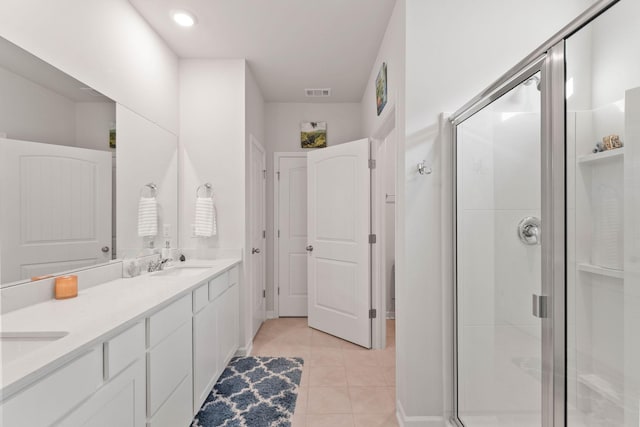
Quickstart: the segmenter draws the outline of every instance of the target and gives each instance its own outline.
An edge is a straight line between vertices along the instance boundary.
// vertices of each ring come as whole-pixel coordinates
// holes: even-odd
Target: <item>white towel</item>
[[[141,197],[139,201],[138,218],[138,236],[142,237],[151,236],[156,236],[158,232],[158,210],[156,198]]]
[[[196,237],[210,237],[217,234],[217,226],[216,213],[213,198],[211,197],[197,197],[196,199],[194,229],[194,233]]]

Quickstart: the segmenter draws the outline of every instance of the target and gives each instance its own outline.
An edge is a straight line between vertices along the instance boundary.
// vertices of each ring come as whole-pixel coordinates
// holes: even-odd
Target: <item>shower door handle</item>
[[[548,318],[548,297],[544,295],[540,295],[532,294],[532,312],[533,316],[540,318]]]

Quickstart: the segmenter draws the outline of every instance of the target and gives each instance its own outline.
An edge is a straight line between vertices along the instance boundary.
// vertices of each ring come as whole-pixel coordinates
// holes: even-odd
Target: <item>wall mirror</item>
[[[5,286],[48,275],[108,262],[116,257],[115,196],[115,153],[117,144],[116,123],[116,102],[4,39],[0,38],[0,204],[0,283]]]

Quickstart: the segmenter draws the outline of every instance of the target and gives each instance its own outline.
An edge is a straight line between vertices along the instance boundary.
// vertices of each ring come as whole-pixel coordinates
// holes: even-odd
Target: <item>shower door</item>
[[[455,200],[456,289],[455,344],[455,422],[465,426],[502,426],[507,427],[552,425],[555,408],[553,389],[554,303],[563,303],[560,299],[552,300],[554,276],[562,272],[554,270],[554,250],[558,250],[556,234],[560,236],[560,247],[564,239],[563,220],[558,224],[552,216],[558,200],[564,203],[562,170],[553,167],[563,163],[563,151],[553,152],[552,141],[558,138],[563,142],[564,124],[555,130],[551,117],[543,114],[553,102],[563,102],[551,97],[553,84],[563,83],[563,43],[553,51],[531,62],[520,74],[497,90],[485,103],[454,121],[456,195]]]

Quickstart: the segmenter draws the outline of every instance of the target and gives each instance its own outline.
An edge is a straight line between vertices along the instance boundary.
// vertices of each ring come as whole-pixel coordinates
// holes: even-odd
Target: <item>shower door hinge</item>
[[[369,237],[369,244],[375,244],[377,242],[377,238],[376,234],[370,234]]]
[[[280,180],[280,171],[278,171],[276,172],[277,176],[277,180]]]
[[[263,239],[266,238],[266,230],[263,230],[262,235]]]
[[[277,237],[280,238],[280,231],[278,228],[277,233]]]
[[[277,294],[280,295],[280,287],[278,287],[277,290]]]
[[[263,294],[262,292],[263,298],[266,298],[266,291],[267,290],[263,289]]]
[[[372,319],[376,318],[377,316],[377,310],[375,309],[370,309],[369,312],[369,318]]]
[[[376,167],[376,160],[374,159],[369,159],[368,164],[369,169],[375,169]]]
[[[532,312],[533,316],[540,318],[548,318],[548,297],[543,295],[539,295],[533,294],[532,297]]]

